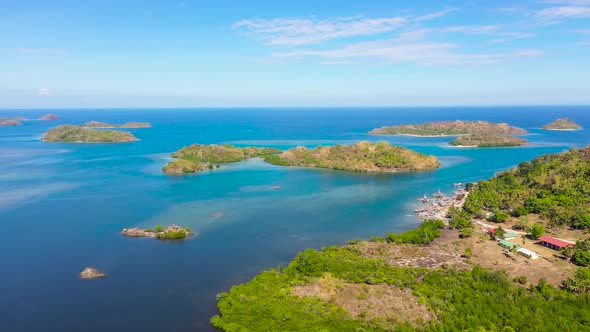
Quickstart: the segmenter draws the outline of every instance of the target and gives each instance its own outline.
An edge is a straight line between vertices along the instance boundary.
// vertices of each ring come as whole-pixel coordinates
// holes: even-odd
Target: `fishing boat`
[[[441,192],[439,188],[438,192],[433,194],[434,197],[438,198],[442,198],[444,196]]]
[[[454,188],[455,187],[460,187],[464,185],[460,182],[456,183],[453,183]]]

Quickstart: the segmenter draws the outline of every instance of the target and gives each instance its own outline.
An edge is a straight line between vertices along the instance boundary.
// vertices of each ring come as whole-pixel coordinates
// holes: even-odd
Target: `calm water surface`
[[[590,131],[550,132],[539,130],[540,126],[559,117],[566,116],[590,129],[590,107],[503,107],[496,108],[301,109],[95,110],[51,110],[60,116],[59,122],[27,121],[22,127],[0,127],[0,224],[4,235],[0,245],[0,320],[3,331],[210,331],[209,318],[216,313],[215,295],[237,283],[246,282],[260,270],[287,263],[299,251],[412,228],[419,222],[412,214],[418,196],[438,190],[451,194],[453,182],[475,181],[539,155],[587,145],[590,141]],[[283,149],[299,145],[312,146],[380,139],[364,134],[370,129],[384,125],[451,119],[476,119],[506,122],[529,129],[531,146],[522,148],[468,149],[447,146],[448,138],[385,137],[381,139],[439,157],[444,166],[438,170],[413,174],[377,175],[271,166],[255,159],[226,166],[221,169],[194,176],[172,177],[163,175],[159,169],[169,160],[169,153],[191,143],[225,143],[277,147]],[[131,130],[141,141],[121,144],[64,144],[39,142],[46,129],[59,124],[79,124],[91,120],[119,123],[130,121],[150,121],[154,128]],[[190,240],[174,242],[127,238],[120,235],[121,228],[156,224],[189,226],[200,235]],[[85,281],[78,278],[78,274],[85,266],[95,266],[110,275],[102,280]],[[48,111],[0,110],[0,116],[39,117]],[[224,212],[221,218],[210,217],[212,212]]]

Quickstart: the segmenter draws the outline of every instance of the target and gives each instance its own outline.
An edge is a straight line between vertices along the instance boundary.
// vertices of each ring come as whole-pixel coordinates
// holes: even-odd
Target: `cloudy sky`
[[[182,1],[16,1],[0,0],[0,108],[93,107],[326,106],[538,105],[557,104],[590,104],[590,0],[476,1],[314,0],[284,1],[238,0]]]

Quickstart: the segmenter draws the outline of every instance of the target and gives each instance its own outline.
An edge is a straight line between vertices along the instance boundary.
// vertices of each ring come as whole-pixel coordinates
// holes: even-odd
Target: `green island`
[[[258,157],[262,157],[282,152],[280,150],[273,148],[243,147],[237,147],[228,144],[222,145],[212,144],[214,145],[208,145],[194,144],[183,148],[173,153],[172,157],[177,158],[163,167],[163,172],[167,174],[176,174],[197,173],[207,169],[219,168],[219,163],[228,163],[237,162],[248,159]]]
[[[128,142],[139,140],[132,134],[124,131],[106,130],[95,130],[79,126],[71,125],[61,125],[47,131],[41,141],[48,142],[84,143],[103,143]]]
[[[175,225],[169,226],[165,228],[158,224],[153,228],[143,229],[137,228],[123,229],[122,234],[129,237],[144,237],[155,238],[163,240],[177,240],[186,238],[193,235],[189,226],[184,228]]]
[[[488,133],[508,135],[518,135],[527,134],[526,130],[503,123],[493,123],[485,121],[467,121],[458,120],[454,121],[450,121],[432,122],[420,124],[407,124],[395,126],[389,126],[373,129],[368,133],[372,135],[400,135],[423,136],[454,136],[472,134],[484,134]]]
[[[550,123],[543,126],[542,129],[549,130],[577,130],[582,129],[582,127],[568,118],[560,118]]]
[[[283,166],[295,166],[312,167],[363,172],[382,172],[387,173],[405,171],[427,170],[439,168],[440,164],[436,157],[418,153],[403,147],[392,145],[386,142],[372,143],[364,141],[353,145],[322,146],[312,149],[301,147],[296,147],[277,155],[270,155],[264,156],[264,160],[272,164]]]
[[[470,134],[458,137],[454,140],[448,143],[453,146],[474,147],[506,147],[523,146],[528,144],[527,140],[507,135],[498,134],[490,133],[481,133],[477,134]]]
[[[124,124],[111,124],[103,122],[95,121],[91,121],[82,125],[83,127],[92,128],[150,128],[152,127],[150,123],[144,122],[128,122]]]
[[[590,187],[587,180],[590,173],[590,146],[583,149],[573,149],[564,153],[544,155],[485,181],[468,184],[464,206],[449,208],[449,225],[437,220],[426,220],[417,229],[398,234],[392,233],[366,241],[350,241],[348,245],[327,247],[320,250],[307,250],[299,254],[284,268],[277,267],[261,273],[248,283],[232,287],[230,291],[218,295],[219,314],[211,319],[213,325],[226,331],[557,331],[587,331],[590,318],[590,241],[582,229],[590,229]],[[579,239],[574,245],[565,244],[564,249],[547,248],[541,239],[544,234]],[[533,248],[541,253],[542,259],[529,258],[526,251],[516,255],[521,246]]]
[[[12,119],[8,119],[0,118],[0,126],[18,126],[22,125],[18,120]]]

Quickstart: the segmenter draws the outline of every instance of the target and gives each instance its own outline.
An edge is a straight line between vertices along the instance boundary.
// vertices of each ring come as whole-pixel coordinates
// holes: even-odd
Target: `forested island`
[[[12,119],[6,119],[0,118],[0,126],[18,126],[22,125],[19,121]]]
[[[277,155],[267,155],[263,159],[272,164],[283,166],[295,166],[312,167],[363,172],[382,172],[387,173],[405,171],[430,170],[438,168],[440,164],[436,157],[418,153],[403,147],[392,145],[386,142],[372,143],[364,141],[353,145],[322,146],[312,149],[301,147],[296,147]]]
[[[581,126],[571,120],[567,118],[560,118],[542,127],[542,129],[549,130],[578,130],[582,128]]]
[[[528,144],[527,140],[511,136],[492,133],[483,133],[479,134],[470,134],[457,137],[457,138],[448,144],[455,146],[470,147],[506,147],[523,146]]]
[[[151,124],[146,122],[128,122],[124,124],[111,124],[103,122],[97,121],[91,121],[82,125],[83,127],[92,128],[151,128]]]
[[[218,294],[219,314],[211,319],[212,324],[227,331],[325,331],[484,331],[576,331],[587,330],[590,276],[590,240],[581,240],[561,251],[547,250],[553,253],[536,260],[514,256],[512,249],[519,247],[504,240],[496,242],[509,234],[501,229],[509,218],[519,218],[512,229],[526,230],[528,238],[517,239],[519,243],[542,247],[534,241],[545,232],[542,222],[528,226],[526,218],[546,220],[548,227],[590,228],[590,187],[587,180],[590,173],[590,146],[557,154],[544,155],[485,181],[467,185],[468,194],[463,207],[451,209],[449,226],[438,220],[427,220],[415,230],[373,238],[369,241],[351,241],[348,245],[301,252],[286,268],[274,268],[261,273],[248,283],[232,287],[230,292]],[[481,219],[499,225],[494,229],[481,229]]]
[[[458,120],[454,121],[450,121],[432,122],[420,124],[407,124],[395,126],[389,126],[373,129],[368,133],[372,135],[401,135],[424,136],[455,136],[471,134],[487,134],[518,135],[527,134],[526,130],[503,123],[493,123],[485,121],[465,121]]]
[[[237,147],[228,144],[222,145],[213,144],[209,145],[193,144],[193,145],[185,147],[173,153],[172,157],[177,159],[170,162],[163,167],[163,172],[169,174],[176,174],[197,173],[207,169],[218,168],[220,163],[229,163],[236,162],[256,157],[262,157],[274,154],[280,153],[280,150],[273,148],[243,147]]]
[[[48,142],[84,143],[103,143],[128,142],[139,140],[132,134],[124,131],[106,130],[95,130],[79,126],[71,125],[61,125],[47,131],[41,141]]]

